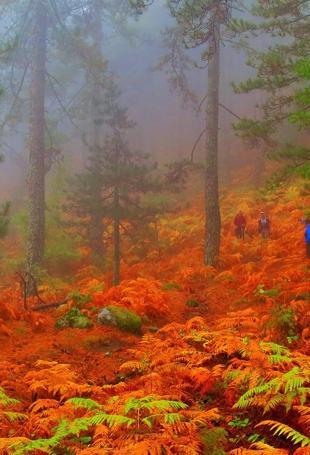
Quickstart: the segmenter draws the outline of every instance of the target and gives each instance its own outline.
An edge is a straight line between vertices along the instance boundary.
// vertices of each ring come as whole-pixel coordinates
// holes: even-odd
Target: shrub
[[[73,300],[76,305],[77,306],[81,308],[91,301],[92,299],[91,295],[87,294],[83,294],[78,291],[73,291],[68,295],[68,299]]]

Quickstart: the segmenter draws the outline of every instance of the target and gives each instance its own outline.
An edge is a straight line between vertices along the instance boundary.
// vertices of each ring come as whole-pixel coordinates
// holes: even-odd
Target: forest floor
[[[91,276],[91,269],[86,267],[77,274],[75,283],[67,289],[74,293],[68,303],[56,309],[38,312],[24,309],[17,282],[0,290],[0,454],[42,453],[90,455],[121,454],[150,454],[263,455],[310,454],[309,412],[306,399],[310,376],[310,353],[309,262],[306,258],[301,219],[310,197],[298,185],[263,196],[253,191],[226,194],[222,199],[223,225],[221,259],[218,269],[203,266],[203,213],[199,200],[189,208],[160,221],[159,234],[164,241],[142,261],[128,255],[126,264],[122,264],[123,282],[117,287],[102,286],[110,277]],[[109,304],[132,310],[142,318],[142,333],[132,334],[113,327],[100,325],[97,320],[98,312]],[[76,306],[93,324],[87,329],[70,328],[56,329],[55,322]],[[247,235],[244,241],[235,239],[231,220],[240,208],[248,217]],[[262,240],[257,235],[257,215],[262,208],[271,217],[272,231],[270,239]]]

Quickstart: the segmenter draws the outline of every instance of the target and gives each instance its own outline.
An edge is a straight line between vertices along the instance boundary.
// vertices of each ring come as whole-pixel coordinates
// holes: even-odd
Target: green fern
[[[93,426],[97,425],[101,425],[102,423],[106,423],[110,428],[123,425],[129,426],[135,423],[135,419],[134,419],[121,415],[106,414],[102,412],[95,415],[89,418],[90,422]]]
[[[141,423],[146,425],[147,427],[152,428],[153,422],[159,419],[164,421],[167,424],[173,425],[181,420],[182,416],[175,412],[166,412],[170,410],[180,410],[185,409],[189,406],[182,402],[169,400],[162,400],[150,395],[139,399],[135,397],[128,399],[124,406],[124,415],[109,414],[102,411],[102,405],[94,400],[86,398],[75,397],[66,401],[75,407],[87,410],[91,415],[84,417],[77,418],[71,421],[66,420],[62,420],[54,430],[52,437],[45,439],[38,439],[26,443],[10,446],[14,451],[14,455],[20,455],[29,454],[34,451],[39,451],[51,454],[55,453],[55,449],[59,447],[67,437],[77,437],[83,432],[87,432],[99,425],[104,424],[111,428],[122,426],[129,427],[135,424],[139,427]],[[152,414],[143,418],[139,417],[142,410],[149,412],[157,411],[158,413]],[[117,402],[119,397],[113,397],[109,402]],[[133,417],[127,416],[130,412],[134,413]]]
[[[241,396],[238,401],[233,407],[236,408],[240,408],[240,409],[249,407],[252,403],[253,399],[256,395],[260,395],[269,391],[273,388],[278,385],[278,381],[277,379],[273,379],[267,383],[262,384],[250,389]]]
[[[124,409],[125,415],[132,411],[137,411],[143,409],[150,411],[158,411],[162,412],[167,411],[173,409],[186,409],[188,406],[184,403],[179,401],[163,400],[159,400],[151,396],[147,396],[140,399],[134,397],[129,399],[125,404]]]
[[[286,382],[285,387],[285,393],[295,391],[302,387],[308,380],[307,378],[299,376],[297,375],[300,373],[300,369],[298,367],[294,367],[294,368],[285,374],[284,373],[283,380]]]
[[[267,403],[263,410],[266,412],[274,408],[279,405],[284,405],[288,412],[291,408],[295,399],[298,398],[301,404],[305,403],[310,390],[309,388],[304,386],[308,381],[308,377],[307,372],[302,372],[299,367],[295,367],[280,377],[275,378],[266,383],[263,383],[247,391],[242,395],[234,406],[234,408],[244,409],[249,407],[257,402],[257,397],[265,394]]]
[[[275,354],[277,355],[290,356],[290,350],[286,347],[276,343],[272,342],[260,342],[259,345],[262,351],[265,352]]]
[[[271,426],[270,431],[271,430],[274,436],[284,436],[289,439],[295,444],[300,444],[302,448],[310,445],[310,438],[300,433],[287,425],[280,422],[269,420],[265,420],[256,425],[256,427],[263,426]]]
[[[151,395],[141,398],[133,397],[126,401],[124,408],[125,416],[132,412],[136,418],[135,422],[136,422],[139,429],[141,423],[144,424],[150,428],[152,428],[154,422],[163,420],[166,423],[172,425],[180,421],[182,417],[177,413],[168,411],[175,410],[185,410],[188,406],[184,403],[179,401],[167,400],[161,400]],[[151,413],[155,412],[155,414],[151,414],[141,419],[141,413],[144,411]]]
[[[28,454],[34,451],[39,450],[49,454],[55,453],[54,449],[58,447],[68,436],[79,436],[80,433],[84,431],[89,431],[91,428],[104,423],[110,427],[114,427],[122,425],[130,426],[136,421],[125,416],[111,415],[101,412],[89,417],[77,418],[70,422],[66,420],[62,420],[54,430],[54,434],[51,438],[34,440],[28,443],[11,446],[14,451],[14,455],[21,455]]]
[[[7,396],[3,388],[0,387],[0,405],[4,407],[13,406],[20,403],[19,400],[13,399],[15,398],[9,398],[11,397]]]
[[[269,355],[268,358],[271,364],[292,363],[292,358],[288,356],[279,354],[271,354],[273,355]]]
[[[27,415],[26,415],[22,413],[14,412],[5,411],[2,413],[4,417],[5,417],[11,422],[15,422],[20,420],[24,420],[28,418]]]
[[[12,450],[14,455],[21,455],[28,454],[34,451],[40,450],[40,451],[48,454],[52,454],[52,448],[48,446],[48,440],[40,439],[33,441],[22,446],[14,444],[8,447]]]
[[[3,410],[0,409],[0,418],[3,418],[7,420],[12,423],[20,420],[24,420],[27,419],[27,415],[20,413],[6,410],[6,408],[15,406],[20,403],[19,400],[10,397],[5,393],[4,389],[0,387],[0,407],[5,409]]]
[[[167,424],[172,425],[176,424],[176,423],[181,421],[182,417],[180,414],[176,413],[169,413],[164,416],[164,422]]]
[[[67,403],[71,403],[75,408],[80,408],[90,410],[98,409],[102,407],[103,406],[94,400],[86,398],[76,397],[67,400]]]

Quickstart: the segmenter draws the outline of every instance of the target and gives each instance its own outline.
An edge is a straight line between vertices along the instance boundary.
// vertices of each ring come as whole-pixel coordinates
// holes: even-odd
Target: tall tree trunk
[[[121,258],[120,239],[120,218],[119,195],[119,188],[115,188],[114,195],[114,218],[113,239],[114,247],[113,270],[113,284],[117,286],[120,282],[120,262]]]
[[[230,149],[226,144],[221,157],[220,156],[219,171],[219,180],[222,185],[227,186],[231,183],[231,156]]]
[[[91,143],[92,145],[91,156],[93,180],[92,193],[92,207],[89,228],[89,241],[92,254],[93,260],[96,265],[102,265],[104,261],[103,235],[104,231],[102,215],[102,193],[101,170],[101,130],[102,126],[101,99],[102,88],[101,81],[101,74],[94,64],[89,70],[89,78],[91,85],[91,120],[92,132]],[[101,16],[101,9],[102,5],[100,0],[93,0],[91,12],[92,16],[91,25],[91,34],[96,58],[98,62],[103,59],[102,52],[102,44],[103,36]],[[92,65],[92,61],[89,63]]]
[[[32,36],[32,61],[31,65],[32,77],[30,93],[31,101],[30,126],[29,137],[30,135],[29,168],[28,184],[29,200],[29,231],[27,261],[29,271],[33,274],[35,274],[36,267],[41,265],[44,257],[45,231],[45,79],[47,43],[47,10],[44,0],[37,0],[34,9],[34,20]]]
[[[205,209],[206,213],[205,230],[205,264],[215,266],[219,256],[221,223],[219,203],[218,172],[218,135],[219,113],[219,81],[220,75],[219,71],[220,55],[220,43],[219,39],[220,27],[219,21],[214,16],[214,26],[215,32],[214,41],[210,48],[211,54],[208,65],[208,88],[207,99],[206,122],[206,159],[205,182]]]

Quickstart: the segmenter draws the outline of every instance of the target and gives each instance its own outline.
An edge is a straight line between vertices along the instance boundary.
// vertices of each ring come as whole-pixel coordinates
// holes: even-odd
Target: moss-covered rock
[[[101,324],[106,325],[112,325],[117,327],[121,330],[132,333],[139,334],[141,333],[141,329],[142,321],[140,317],[135,313],[125,308],[109,305],[101,310],[98,316],[98,320]]]
[[[68,327],[84,329],[92,326],[92,323],[90,319],[77,308],[73,307],[59,319],[57,321],[55,325],[56,329],[60,329]]]

